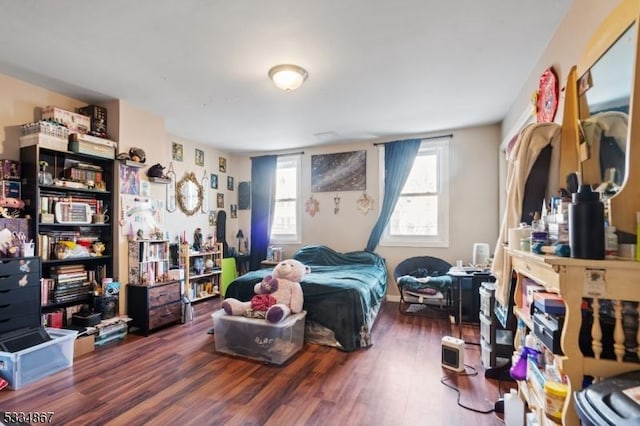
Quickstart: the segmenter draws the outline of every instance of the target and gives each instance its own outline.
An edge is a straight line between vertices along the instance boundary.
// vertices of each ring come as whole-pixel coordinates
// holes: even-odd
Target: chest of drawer
[[[161,306],[168,303],[182,300],[181,299],[180,294],[180,282],[175,282],[170,284],[153,287],[148,288],[148,297],[149,309],[153,309],[155,307]]]
[[[39,258],[18,258],[14,259],[0,259],[0,276],[15,275],[13,274],[28,273],[33,272],[38,274],[40,273]]]
[[[180,321],[182,313],[182,302],[178,301],[173,303],[168,304],[149,310],[149,329],[153,329],[165,324],[173,322]]]
[[[0,298],[4,298],[3,296],[4,292],[21,289],[28,287],[40,288],[40,274],[33,272],[30,273],[24,272],[8,275],[0,275]]]

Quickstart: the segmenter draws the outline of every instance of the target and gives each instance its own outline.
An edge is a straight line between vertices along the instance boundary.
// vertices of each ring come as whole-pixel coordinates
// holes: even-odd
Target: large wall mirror
[[[635,70],[638,65],[638,18],[640,14],[640,3],[636,0],[622,0],[603,21],[601,26],[595,31],[577,67],[576,90],[571,90],[578,98],[573,100],[577,107],[574,115],[565,116],[563,125],[572,126],[568,121],[578,122],[575,137],[578,148],[582,181],[605,192],[610,201],[609,222],[617,228],[621,243],[635,243],[636,223],[635,212],[640,210],[640,121],[630,116],[640,110],[640,96],[634,96],[640,86],[640,78]]]
[[[190,216],[199,211],[202,205],[203,199],[203,188],[199,181],[196,178],[193,172],[188,172],[177,182],[176,191],[177,202],[181,210],[188,216]]]
[[[634,60],[637,26],[634,22],[580,78],[578,82],[578,111],[580,120],[581,144],[587,144],[579,150],[588,158],[583,162],[582,173],[584,182],[596,184],[605,195],[613,195],[620,189],[626,175],[626,155],[628,139],[628,123],[631,92],[633,83]]]

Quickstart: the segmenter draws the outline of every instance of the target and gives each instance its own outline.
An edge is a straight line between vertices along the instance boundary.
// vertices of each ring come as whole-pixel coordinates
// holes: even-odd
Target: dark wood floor
[[[447,375],[451,384],[461,388],[461,403],[482,410],[492,410],[494,401],[512,385],[495,381],[484,379],[479,346],[466,345],[466,363],[478,369],[478,376],[460,377],[440,367],[440,341],[443,335],[458,335],[458,331],[448,320],[398,314],[398,304],[387,302],[373,331],[374,344],[370,349],[347,353],[329,347],[308,344],[282,367],[219,354],[215,351],[214,336],[206,333],[212,324],[210,314],[219,307],[219,299],[195,305],[196,315],[194,322],[165,328],[145,337],[129,334],[125,341],[107,346],[76,359],[72,367],[17,390],[0,390],[0,411],[53,411],[53,424],[63,425],[188,425],[427,425],[499,425],[504,423],[494,414],[480,414],[458,407],[457,393],[441,384],[441,379]],[[468,342],[478,341],[478,326],[464,325],[463,338]]]

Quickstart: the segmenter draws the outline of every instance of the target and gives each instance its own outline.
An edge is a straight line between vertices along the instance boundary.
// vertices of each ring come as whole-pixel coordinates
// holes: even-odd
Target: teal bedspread
[[[306,319],[317,323],[332,330],[342,350],[351,351],[372,345],[370,329],[386,292],[387,280],[387,271],[384,259],[375,253],[362,251],[339,253],[325,246],[316,245],[302,247],[292,257],[310,267],[311,271],[301,283],[304,295],[304,308],[307,312]],[[245,301],[252,297],[255,283],[260,282],[265,275],[271,273],[272,268],[248,272],[235,280],[227,288],[225,297],[231,297]]]

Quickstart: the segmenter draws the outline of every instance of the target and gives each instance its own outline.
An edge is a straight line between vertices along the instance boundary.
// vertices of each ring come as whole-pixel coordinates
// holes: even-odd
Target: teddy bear
[[[228,298],[222,303],[222,307],[228,315],[242,315],[255,318],[264,318],[267,322],[276,323],[282,321],[289,315],[301,312],[303,307],[303,293],[300,283],[306,274],[310,272],[309,267],[294,259],[288,259],[277,264],[274,268],[273,273],[265,276],[263,280],[254,286],[254,295],[250,301],[242,302],[233,298]]]

